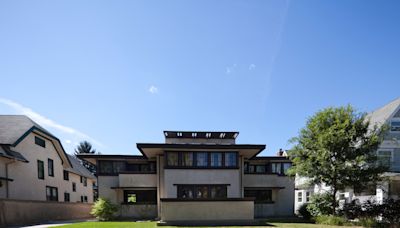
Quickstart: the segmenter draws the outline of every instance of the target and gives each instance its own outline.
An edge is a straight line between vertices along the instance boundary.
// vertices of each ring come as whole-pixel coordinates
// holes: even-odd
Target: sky
[[[289,149],[288,139],[296,136],[312,114],[326,107],[352,104],[359,112],[369,112],[399,97],[400,91],[400,2],[395,0],[381,1],[355,0],[350,1],[288,0],[266,1],[228,0],[110,1],[32,1],[0,0],[0,114],[26,114],[61,139],[66,152],[70,154],[81,140],[88,140],[101,154],[139,154],[135,143],[160,143],[164,141],[162,130],[212,131],[240,131],[237,143],[266,144],[266,150],[260,155],[274,155],[280,148]]]

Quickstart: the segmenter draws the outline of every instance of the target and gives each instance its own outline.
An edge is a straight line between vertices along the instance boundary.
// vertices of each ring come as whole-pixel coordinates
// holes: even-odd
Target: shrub
[[[371,227],[371,228],[375,227],[379,227],[379,223],[373,218],[369,217],[364,217],[366,218],[360,218],[358,224],[362,226],[363,227]]]
[[[348,219],[354,219],[358,218],[363,217],[365,213],[362,208],[362,206],[357,200],[353,200],[352,202],[344,204],[342,209],[339,212],[340,215],[345,217]]]
[[[101,221],[106,221],[110,220],[114,218],[114,214],[117,212],[118,208],[117,206],[111,203],[108,199],[100,198],[94,203],[94,204],[91,211],[91,214]]]
[[[341,226],[346,224],[347,222],[347,220],[345,218],[337,216],[327,215],[322,215],[315,217],[315,220],[317,224],[334,225]]]
[[[303,206],[302,204],[298,210],[298,212],[303,219],[310,220],[312,217],[311,213],[308,211],[307,206],[309,204],[303,204]]]
[[[311,197],[310,201],[307,206],[307,209],[313,217],[315,217],[323,215],[328,215],[332,213],[332,210],[333,206],[331,200],[331,195],[327,193],[322,193],[324,194],[315,194]]]

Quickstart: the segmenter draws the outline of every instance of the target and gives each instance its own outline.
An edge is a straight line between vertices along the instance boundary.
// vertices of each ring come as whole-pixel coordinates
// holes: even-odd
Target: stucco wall
[[[0,227],[9,226],[33,224],[53,220],[65,220],[91,218],[90,212],[92,204],[76,203],[65,203],[55,202],[35,201],[13,200],[0,200]]]
[[[237,198],[241,197],[240,178],[240,169],[176,169],[164,169],[164,193],[163,198],[177,198],[177,188],[176,184],[230,184],[227,187],[227,194],[228,198]]]
[[[100,197],[109,199],[111,202],[115,203],[119,203],[118,200],[118,198],[116,190],[112,189],[111,188],[111,187],[115,187],[119,185],[119,180],[118,176],[98,176],[98,187],[99,195]]]
[[[6,162],[10,161],[4,158],[0,157],[0,177],[6,177],[5,170],[6,169],[5,166]],[[1,184],[0,185],[0,198],[6,198],[6,193],[7,183],[8,185],[7,181],[3,180],[0,180]]]
[[[124,187],[133,187],[131,186],[138,187],[157,187],[157,175],[155,174],[119,174],[119,186]]]
[[[252,220],[254,217],[254,205],[253,201],[193,201],[189,202],[161,202],[161,221],[180,221],[203,220]]]
[[[119,215],[122,217],[127,217],[137,219],[153,219],[157,217],[157,205],[153,204],[155,205],[121,205]]]
[[[58,197],[60,202],[64,202],[64,192],[70,193],[70,202],[81,202],[81,195],[84,195],[88,197],[88,202],[93,202],[93,195],[92,184],[94,180],[88,179],[86,188],[80,181],[80,176],[71,172],[69,175],[69,181],[63,180],[63,168],[62,161],[51,141],[41,137],[46,143],[46,147],[44,148],[35,144],[34,139],[35,133],[30,133],[26,138],[17,145],[14,149],[22,154],[29,162],[16,162],[9,165],[9,177],[15,181],[9,182],[9,199],[34,200],[46,200],[46,186],[57,187],[58,189]],[[38,178],[38,169],[37,160],[40,160],[44,162],[44,180]],[[52,159],[54,164],[54,177],[48,175],[48,159]],[[76,182],[77,192],[72,192],[72,182]]]

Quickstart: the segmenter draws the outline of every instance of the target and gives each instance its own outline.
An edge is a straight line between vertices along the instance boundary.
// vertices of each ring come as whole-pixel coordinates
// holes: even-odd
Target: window
[[[114,161],[113,164],[113,173],[116,174],[120,173],[121,171],[125,171],[126,169],[126,162],[122,161]]]
[[[38,178],[40,179],[44,179],[44,162],[40,160],[37,160],[38,170]]]
[[[228,167],[233,167],[237,166],[237,153],[233,152],[229,152],[225,153],[225,166]]]
[[[396,132],[400,132],[400,120],[392,120],[391,123],[391,131]]]
[[[157,191],[155,190],[125,190],[124,193],[124,203],[131,204],[157,204]]]
[[[58,189],[55,187],[46,186],[46,197],[47,201],[58,201]]]
[[[73,192],[76,192],[76,183],[74,182],[72,182],[72,188]]]
[[[80,180],[82,184],[83,182],[83,186],[85,186],[86,188],[87,184],[87,178],[82,176],[80,176]]]
[[[140,173],[156,173],[156,163],[154,162],[150,162],[146,163],[140,163],[142,164],[134,163],[127,163],[126,166],[126,170],[127,172]]]
[[[69,180],[69,172],[65,170],[63,172],[63,176],[64,180]]]
[[[111,161],[99,161],[99,174],[113,174],[113,162]]]
[[[247,197],[254,197],[255,199],[254,203],[271,203],[272,201],[272,190],[268,189],[255,189],[257,190],[249,189],[245,189],[244,192],[244,196]]]
[[[167,155],[167,166],[178,166],[178,152],[168,152]]]
[[[183,152],[182,155],[182,166],[193,166],[193,152]]]
[[[227,186],[225,185],[178,185],[177,188],[177,194],[178,198],[183,199],[216,199],[227,198]]]
[[[41,146],[41,147],[45,147],[45,140],[43,140],[43,139],[36,136],[35,137],[35,144]]]
[[[54,177],[54,163],[52,159],[48,159],[48,175]]]
[[[204,167],[208,166],[208,153],[204,152],[197,152],[196,155],[196,165],[200,167]]]
[[[298,192],[297,195],[297,200],[299,203],[303,201],[302,196],[302,192]]]
[[[84,196],[84,202],[88,202],[88,197],[86,196]]]
[[[381,165],[389,167],[391,163],[392,157],[392,150],[378,150],[377,154],[378,160],[378,161]]]
[[[222,153],[211,153],[211,166],[214,167],[221,167],[222,165]]]
[[[282,174],[282,163],[271,163],[271,172],[273,173]]]
[[[265,165],[255,165],[255,172],[258,173],[265,173],[266,172]]]
[[[293,165],[291,163],[283,163],[283,174],[285,174],[286,176],[288,169]]]
[[[65,192],[64,195],[64,202],[70,202],[70,194]]]
[[[306,202],[309,202],[310,200],[310,196],[311,194],[308,190],[306,193]]]
[[[80,197],[81,203],[85,202],[84,201],[84,200],[83,196]]]

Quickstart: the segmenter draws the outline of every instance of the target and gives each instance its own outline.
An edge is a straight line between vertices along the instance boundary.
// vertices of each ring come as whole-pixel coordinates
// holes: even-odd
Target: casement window
[[[182,155],[182,166],[186,166],[188,167],[193,166],[194,159],[193,156],[193,152],[183,152]]]
[[[289,168],[291,168],[292,164],[290,163],[282,163],[283,165],[282,169],[283,167],[283,174],[285,174],[286,175]]]
[[[227,198],[227,185],[177,185],[177,194],[178,198],[183,199],[222,199]]]
[[[211,166],[214,167],[222,167],[222,153],[216,152],[214,152],[210,154],[211,158]]]
[[[199,167],[204,167],[208,166],[208,153],[204,152],[197,152],[196,155],[196,166]]]
[[[124,193],[124,203],[129,204],[157,204],[157,191],[155,190],[125,190]]]
[[[76,183],[74,182],[72,182],[72,191],[75,192],[76,192]]]
[[[246,189],[245,187],[244,192],[244,196],[247,197],[254,197],[255,199],[254,203],[262,204],[263,203],[272,203],[272,190],[270,189]]]
[[[235,152],[229,152],[225,153],[225,166],[228,167],[233,167],[237,166],[237,153]]]
[[[88,202],[88,197],[86,196],[84,196],[84,202]]]
[[[308,191],[306,193],[306,202],[309,202],[310,200],[311,193]]]
[[[70,202],[70,194],[66,192],[64,194],[64,202]]]
[[[85,186],[86,188],[87,184],[87,178],[86,177],[82,177],[81,175],[81,179],[84,187]]]
[[[392,120],[391,123],[390,128],[392,132],[400,132],[400,120]]]
[[[154,162],[145,162],[145,161],[141,163],[131,163],[123,161],[108,161],[104,160],[98,162],[98,174],[101,175],[117,175],[120,173],[124,172],[141,173],[156,173],[156,163]]]
[[[69,178],[69,172],[65,170],[63,172],[63,176],[64,180],[67,180],[68,182]]]
[[[41,147],[45,147],[45,140],[39,137],[35,136],[34,139],[35,140],[35,144],[41,146]]]
[[[278,174],[282,174],[282,163],[271,163],[271,172],[274,173]]]
[[[58,201],[58,189],[55,187],[46,186],[46,197],[47,201]]]
[[[126,166],[126,172],[139,173],[156,173],[156,163],[154,162],[150,162],[141,164],[133,163],[127,163]]]
[[[52,159],[48,159],[48,175],[54,177],[54,161]]]
[[[178,166],[179,162],[179,157],[178,152],[168,152],[167,155],[167,165],[170,166]]]
[[[301,191],[297,193],[297,200],[299,203],[303,201],[303,195]]]
[[[40,160],[37,160],[38,172],[38,179],[44,179],[44,162]]]
[[[382,149],[377,151],[378,162],[382,165],[387,166],[385,167],[390,167],[390,165],[392,161],[392,154],[393,150],[389,149]]]

